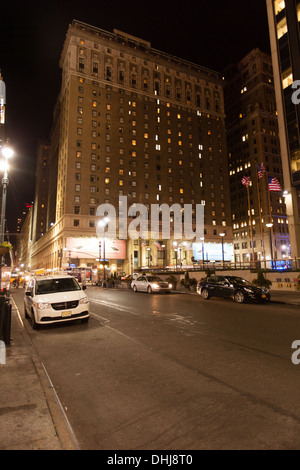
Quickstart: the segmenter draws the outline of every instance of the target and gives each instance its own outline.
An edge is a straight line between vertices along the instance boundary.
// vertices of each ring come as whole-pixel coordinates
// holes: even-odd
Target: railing
[[[195,262],[191,265],[169,265],[164,267],[160,266],[141,267],[142,271],[161,272],[169,272],[192,271],[223,270],[250,270],[256,270],[260,269],[274,271],[300,271],[300,258],[295,258],[293,259],[260,260],[256,261],[237,262],[229,261],[203,261]],[[140,269],[136,270],[140,272]]]

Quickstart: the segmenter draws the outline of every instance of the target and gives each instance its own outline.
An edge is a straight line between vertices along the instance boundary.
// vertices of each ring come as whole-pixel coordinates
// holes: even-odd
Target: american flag
[[[248,186],[249,186],[251,181],[250,177],[246,176],[244,176],[241,181],[243,185]]]
[[[269,191],[272,191],[281,192],[282,190],[281,186],[277,178],[275,177],[269,177],[268,180],[269,187]]]
[[[160,245],[159,241],[155,240],[157,241],[154,241],[153,245],[159,250],[163,249],[162,248],[161,243]]]
[[[265,172],[265,168],[264,167],[263,162],[260,164],[258,164],[258,176],[260,180],[263,176]]]

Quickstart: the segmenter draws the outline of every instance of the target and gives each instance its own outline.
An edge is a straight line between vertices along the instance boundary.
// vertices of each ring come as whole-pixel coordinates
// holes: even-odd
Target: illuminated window
[[[289,86],[293,83],[293,75],[291,69],[289,69],[282,78],[282,85],[283,89],[287,88]]]
[[[109,184],[110,182],[110,178],[105,178],[105,184]]]
[[[123,180],[119,180],[119,186],[123,186]]]
[[[132,140],[131,144],[134,146],[136,146],[136,140]]]
[[[280,12],[285,8],[285,1],[283,0],[276,0],[274,1],[275,15],[276,15]]]

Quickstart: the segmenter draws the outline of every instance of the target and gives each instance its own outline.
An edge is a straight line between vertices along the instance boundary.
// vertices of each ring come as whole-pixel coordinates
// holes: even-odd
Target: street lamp
[[[163,252],[163,270],[165,267],[165,245],[164,244],[160,245],[162,246]]]
[[[174,240],[173,245],[175,254],[176,270],[177,272],[177,242],[175,241]]]
[[[148,264],[148,269],[150,266],[150,248],[148,247],[147,246],[147,250],[148,254],[147,252]]]
[[[1,162],[1,166],[0,169],[5,172],[2,181],[2,199],[1,220],[0,225],[1,229],[0,236],[0,242],[2,243],[4,242],[5,224],[6,204],[7,188],[9,180],[8,179],[8,160],[12,157],[14,153],[12,149],[8,146],[4,146],[1,150],[2,150],[2,154],[4,158],[5,159]]]
[[[270,222],[266,224],[266,228],[267,226],[270,230],[270,252],[271,268],[272,268],[273,253],[273,249],[272,234],[272,230],[273,224],[274,223]]]
[[[1,148],[1,152],[4,158],[1,162],[0,170],[4,172],[4,175],[2,181],[2,206],[1,210],[0,231],[0,243],[4,242],[5,225],[6,205],[7,187],[9,182],[8,177],[8,159],[12,157],[14,153],[12,149],[8,146],[4,146]],[[3,256],[2,254],[0,265],[0,292],[2,287],[1,282],[2,284],[2,272]]]
[[[104,260],[103,265],[104,269],[103,276],[103,280],[105,280],[106,276],[106,270],[105,272],[106,267],[105,252],[105,228],[109,221],[109,219],[110,218],[106,217],[105,218],[101,220],[98,224],[99,226],[103,227],[103,258]],[[100,250],[100,245],[99,247],[99,252]]]
[[[223,238],[225,235],[225,233],[223,232],[219,234],[221,236],[222,246],[222,267],[224,267],[224,245]]]
[[[203,237],[200,238],[202,242],[202,260],[203,266],[202,266],[204,269],[204,242],[205,238]]]

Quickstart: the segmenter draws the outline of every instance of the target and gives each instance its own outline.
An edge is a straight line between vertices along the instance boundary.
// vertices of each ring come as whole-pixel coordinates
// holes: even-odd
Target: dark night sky
[[[30,202],[34,198],[36,146],[38,139],[48,139],[53,111],[60,85],[61,71],[58,64],[68,26],[74,18],[110,32],[115,28],[149,41],[152,47],[198,64],[221,72],[230,63],[236,63],[252,49],[258,47],[265,52],[269,53],[270,48],[265,0],[254,0],[247,2],[239,0],[189,1],[158,1],[146,2],[133,0],[129,1],[91,0],[11,1],[7,0],[1,7],[0,50],[0,67],[6,86],[7,103],[6,108],[6,137],[10,138],[16,154],[10,166],[7,210],[8,226],[9,231],[15,231],[17,217],[21,214],[26,202]]]

